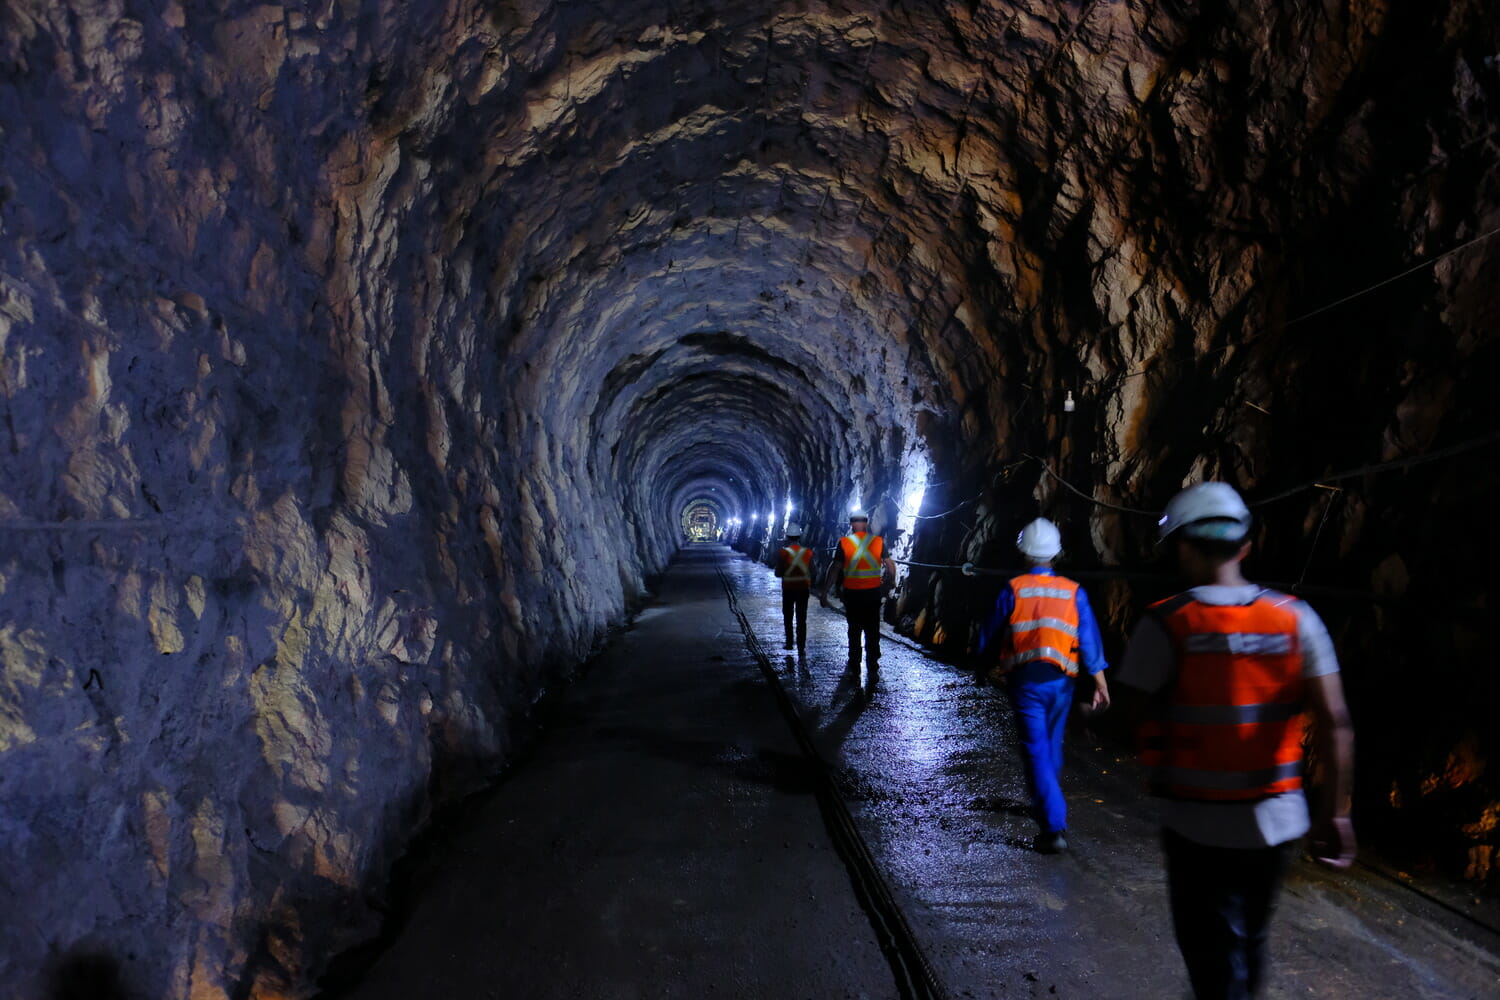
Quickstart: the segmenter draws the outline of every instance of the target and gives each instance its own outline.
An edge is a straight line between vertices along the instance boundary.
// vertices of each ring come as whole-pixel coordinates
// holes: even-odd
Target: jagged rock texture
[[[1017,524],[1039,510],[1060,519],[1079,562],[1131,564],[1149,554],[1151,519],[1089,505],[1045,476],[1033,455],[1101,499],[1151,511],[1187,478],[1218,474],[1262,497],[1333,471],[1458,443],[1500,425],[1496,243],[1483,244],[1355,302],[1288,327],[1300,315],[1500,225],[1498,21],[1486,0],[1420,5],[1148,2],[630,3],[323,2],[307,5],[13,1],[0,8],[0,705],[0,997],[27,996],[67,956],[108,955],[128,989],[159,997],[300,996],[332,952],[372,933],[383,876],[432,805],[503,765],[531,705],[597,642],[677,545],[680,513],[694,499],[754,523],[741,544],[759,547],[790,499],[815,544],[827,543],[854,500],[922,561],[1003,563]],[[1443,840],[1443,858],[1486,878],[1500,837],[1487,629],[1498,595],[1482,553],[1496,551],[1494,452],[1298,493],[1263,510],[1264,574],[1380,595],[1329,600],[1361,723],[1364,814]],[[898,612],[920,636],[961,645],[984,589],[950,572],[913,574]],[[1119,582],[1099,588],[1117,637],[1144,593]],[[978,497],[948,516],[918,523],[899,507],[924,482],[929,513]]]

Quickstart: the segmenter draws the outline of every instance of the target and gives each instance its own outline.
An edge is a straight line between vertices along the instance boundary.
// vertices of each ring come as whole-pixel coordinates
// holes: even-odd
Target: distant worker
[[[1160,543],[1170,544],[1190,590],[1152,605],[1130,639],[1118,682],[1148,695],[1154,708],[1141,727],[1143,762],[1149,767],[1152,792],[1163,797],[1162,823],[1170,903],[1176,936],[1196,998],[1253,997],[1265,979],[1267,927],[1293,842],[1311,829],[1313,853],[1332,867],[1346,867],[1354,861],[1355,839],[1349,817],[1354,742],[1334,650],[1323,622],[1304,602],[1246,581],[1240,565],[1249,552],[1250,513],[1239,494],[1226,483],[1210,482],[1187,488],[1172,499],[1160,524]],[[1302,789],[1304,710],[1311,709],[1316,729],[1316,750],[1330,781],[1320,796],[1316,818],[1311,820]]]
[[[1053,854],[1066,849],[1067,807],[1060,785],[1064,733],[1080,666],[1093,680],[1090,711],[1103,711],[1110,703],[1100,631],[1082,586],[1055,573],[1051,565],[1061,551],[1060,532],[1053,522],[1041,517],[1024,526],[1016,544],[1032,568],[1007,583],[979,634],[981,663],[999,662],[994,672],[1006,678],[1017,722],[1034,813],[1041,831],[1033,843],[1038,852]]]
[[[786,531],[786,544],[779,552],[775,575],[781,579],[783,617],[785,632],[785,650],[793,649],[795,617],[795,642],[799,658],[805,658],[808,607],[814,573],[814,552],[801,544],[801,525],[788,524]]]
[[[864,513],[853,513],[850,518],[851,533],[840,540],[819,595],[820,605],[828,608],[828,591],[835,580],[840,581],[848,628],[848,655],[846,669],[853,673],[860,668],[862,637],[866,665],[872,673],[877,670],[880,653],[881,607],[885,585],[894,583],[896,572],[894,562],[885,554],[882,536],[869,534],[869,518]]]

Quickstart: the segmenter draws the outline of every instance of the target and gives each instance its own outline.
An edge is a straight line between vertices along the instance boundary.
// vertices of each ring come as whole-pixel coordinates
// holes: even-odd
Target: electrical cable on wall
[[[1306,576],[1332,509],[1343,491],[1325,484],[1366,475],[1423,465],[1500,443],[1500,429],[1423,455],[1376,463],[1318,478],[1247,504],[1252,508],[1268,505],[1315,488],[1335,490],[1335,495],[1323,512],[1306,561],[1296,582],[1289,584],[1270,584],[1294,593],[1316,591],[1331,595],[1371,596],[1363,592],[1305,584]],[[1159,512],[1123,506],[1097,499],[1064,479],[1039,457],[1026,453],[1027,459],[1038,463],[1051,478],[1094,505],[1122,512],[1156,518]],[[1013,576],[1022,571],[978,566],[971,562],[960,564],[937,564],[894,559],[895,564],[916,568],[939,570],[959,570],[966,576]],[[1081,578],[1158,580],[1167,578],[1121,570],[1075,571],[1073,575]]]
[[[1254,508],[1268,505],[1315,488],[1326,488],[1325,484],[1377,473],[1414,467],[1462,454],[1500,443],[1500,430],[1495,430],[1481,436],[1421,455],[1375,463],[1319,477],[1266,497],[1246,502],[1249,507]],[[1048,475],[1069,490],[1097,506],[1143,516],[1158,517],[1161,512],[1123,506],[1098,499],[1059,476],[1044,460],[1030,454],[1026,456],[1039,463]]]
[[[1441,261],[1500,235],[1499,226],[1437,255],[1343,297],[1283,322],[1249,335],[1243,339],[1198,356],[1197,360],[1213,356],[1284,330],[1351,302],[1422,270],[1433,267]],[[1152,368],[1148,367],[1116,376],[1108,383],[1111,389],[1128,379],[1147,374]]]

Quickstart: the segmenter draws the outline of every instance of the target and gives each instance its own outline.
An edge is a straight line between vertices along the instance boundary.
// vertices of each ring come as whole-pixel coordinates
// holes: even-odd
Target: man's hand
[[[1315,747],[1326,769],[1327,777],[1319,796],[1322,805],[1312,826],[1311,843],[1314,856],[1321,864],[1342,870],[1352,865],[1356,851],[1355,837],[1349,816],[1353,767],[1353,734],[1338,672],[1313,678],[1308,688],[1315,722]]]
[[[1111,701],[1106,678],[1102,670],[1092,675],[1095,689],[1089,704],[1089,713],[1103,712],[1109,708]]]
[[[1355,859],[1357,847],[1351,820],[1346,814],[1319,820],[1313,827],[1310,837],[1313,856],[1320,864],[1337,869],[1348,869]]]

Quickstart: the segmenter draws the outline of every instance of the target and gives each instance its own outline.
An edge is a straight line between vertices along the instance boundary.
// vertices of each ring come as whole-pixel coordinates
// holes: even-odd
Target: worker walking
[[[870,534],[867,514],[855,513],[850,516],[850,534],[841,539],[823,583],[819,596],[820,604],[828,608],[828,592],[834,580],[839,580],[848,623],[848,656],[846,669],[852,672],[859,669],[862,643],[866,665],[872,673],[877,670],[880,653],[881,607],[885,586],[894,583],[895,565],[885,553],[881,536]]]
[[[1031,564],[1028,572],[1010,580],[980,631],[979,652],[983,663],[998,662],[994,672],[1006,678],[1019,729],[1021,749],[1036,818],[1041,830],[1033,844],[1041,853],[1058,853],[1066,848],[1067,806],[1060,787],[1063,736],[1080,666],[1092,679],[1091,711],[1103,711],[1110,702],[1101,637],[1084,589],[1077,583],[1056,574],[1051,565],[1061,551],[1060,533],[1053,522],[1041,517],[1024,526],[1016,546]]]
[[[783,617],[785,632],[785,650],[793,649],[795,620],[795,643],[799,658],[806,658],[807,613],[814,571],[814,552],[801,544],[801,525],[788,524],[786,531],[786,545],[779,551],[775,575],[781,579]]]
[[[1250,513],[1239,494],[1227,484],[1209,481],[1181,491],[1169,504],[1160,524],[1160,542],[1171,546],[1190,590],[1152,605],[1131,638],[1118,681],[1147,695],[1153,707],[1141,728],[1143,762],[1148,766],[1153,793],[1164,798],[1162,819],[1169,897],[1175,931],[1196,998],[1239,1000],[1254,996],[1264,979],[1267,927],[1293,842],[1311,829],[1314,854],[1336,868],[1350,865],[1356,846],[1349,815],[1354,739],[1333,648],[1322,620],[1304,602],[1246,581],[1241,565],[1249,550]],[[1312,710],[1317,752],[1329,778],[1312,819],[1302,790],[1304,712]]]

